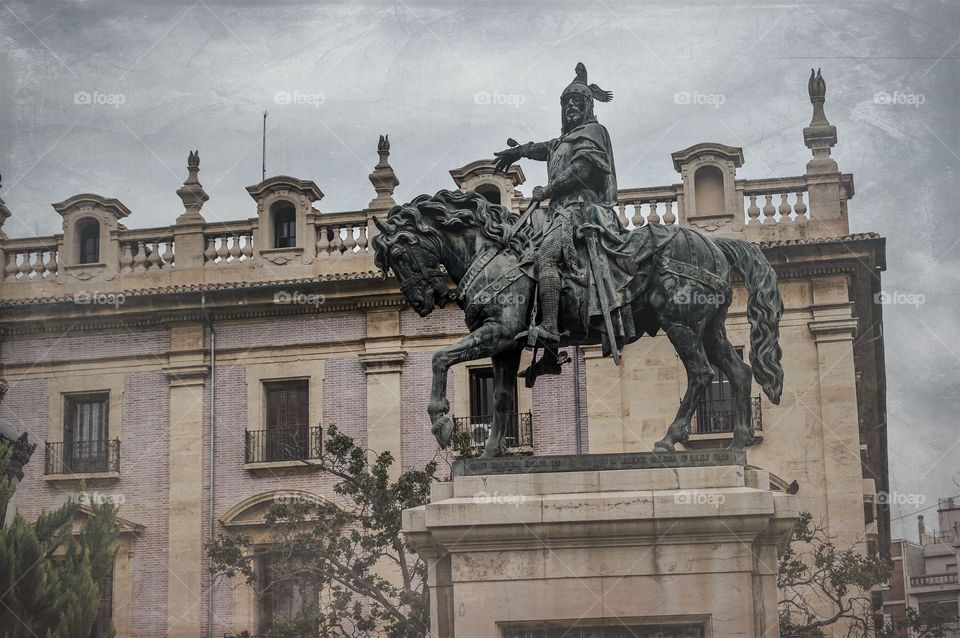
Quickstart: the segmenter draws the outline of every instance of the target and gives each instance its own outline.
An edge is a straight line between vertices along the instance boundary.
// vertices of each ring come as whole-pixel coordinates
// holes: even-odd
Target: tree
[[[828,635],[827,631],[835,627],[844,627],[847,638],[895,638],[909,631],[914,638],[941,638],[945,635],[944,618],[935,611],[922,614],[908,608],[906,620],[880,628],[875,627],[870,590],[885,583],[890,577],[890,564],[876,553],[864,554],[853,548],[843,549],[836,547],[822,524],[814,524],[809,513],[803,512],[787,549],[781,557],[778,566],[779,609],[781,638],[822,638]]]
[[[73,521],[80,508],[79,499],[72,499],[60,508],[40,515],[35,523],[30,523],[18,513],[9,526],[0,529],[0,629],[4,638],[75,638],[89,635],[96,618],[100,600],[97,581],[112,570],[115,549],[114,544],[120,528],[116,505],[109,503],[96,503],[78,535],[73,533]],[[8,445],[0,443],[0,509],[5,509],[17,488],[18,481],[6,474],[12,452]]]
[[[401,511],[427,503],[430,485],[435,479],[436,463],[431,462],[421,471],[405,471],[393,482],[388,475],[394,458],[387,452],[372,456],[332,426],[329,430],[322,456],[314,464],[322,471],[340,480],[334,488],[339,503],[291,499],[272,505],[265,518],[269,539],[259,542],[240,534],[221,535],[206,547],[213,567],[219,577],[241,578],[264,596],[273,591],[289,596],[293,591],[312,603],[303,605],[292,618],[274,620],[270,636],[298,636],[307,631],[319,636],[385,636],[389,638],[421,638],[429,633],[429,606],[425,563],[412,552],[401,533]],[[256,567],[266,559],[270,570]]]

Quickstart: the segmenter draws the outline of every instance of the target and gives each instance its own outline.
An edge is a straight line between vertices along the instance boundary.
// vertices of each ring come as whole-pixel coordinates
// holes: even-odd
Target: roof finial
[[[397,204],[392,196],[395,188],[400,182],[389,163],[390,145],[388,135],[380,135],[377,149],[379,160],[369,178],[378,195],[368,204],[370,209],[389,209]]]
[[[808,91],[813,110],[813,115],[810,125],[803,130],[805,145],[813,152],[813,158],[807,165],[807,173],[834,173],[838,171],[837,163],[830,157],[830,150],[837,142],[836,127],[830,124],[825,115],[824,108],[826,89],[826,83],[819,68],[815,72],[812,68],[808,84]]]
[[[188,176],[182,187],[176,191],[184,204],[185,212],[176,219],[178,224],[193,222],[205,222],[200,212],[203,205],[209,198],[199,181],[198,176],[200,159],[198,149],[189,153],[187,162]]]
[[[814,108],[814,112],[810,126],[824,125],[829,127],[829,123],[825,115],[823,107],[825,100],[826,84],[818,67],[816,74],[812,68],[811,73],[808,83],[808,92]]]

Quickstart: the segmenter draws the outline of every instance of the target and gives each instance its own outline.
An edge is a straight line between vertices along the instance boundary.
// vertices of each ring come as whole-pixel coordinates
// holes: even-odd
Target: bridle
[[[435,269],[430,268],[420,259],[418,251],[410,251],[409,255],[415,265],[415,269],[419,272],[415,275],[399,281],[399,289],[405,294],[409,291],[423,282],[428,281],[434,277],[442,277],[442,272],[439,268]],[[440,257],[436,255],[432,255],[435,257],[440,261]],[[399,273],[397,273],[399,280],[400,278]],[[425,248],[429,252],[433,252]]]

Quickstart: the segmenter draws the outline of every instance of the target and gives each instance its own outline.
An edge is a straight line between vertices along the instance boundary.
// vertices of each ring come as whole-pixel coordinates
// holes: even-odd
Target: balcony
[[[701,400],[691,422],[691,434],[732,434],[736,418],[735,403],[733,399],[724,398],[713,400]],[[751,398],[751,414],[752,428],[754,432],[762,432],[762,420],[760,396]]]
[[[958,573],[954,572],[949,573],[931,574],[910,577],[910,583],[911,587],[924,587],[931,586],[954,585],[960,584],[958,580]]]
[[[526,412],[524,413],[513,413],[509,415],[505,434],[507,452],[515,454],[532,453],[533,447],[532,413]],[[471,448],[478,449],[484,446],[491,430],[493,417],[489,415],[482,416],[454,417],[455,433],[463,433],[469,436]]]
[[[692,448],[716,446],[718,441],[725,441],[732,438],[736,415],[735,401],[731,398],[705,399],[700,401],[691,421],[691,434],[686,446]],[[760,397],[751,397],[751,420],[755,443],[762,441],[762,417]]]
[[[245,461],[246,465],[269,464],[291,464],[298,465],[303,461],[320,458],[322,451],[322,427],[281,428],[247,431],[245,438]]]
[[[44,474],[50,476],[70,476],[80,474],[118,474],[120,467],[120,439],[71,442],[46,442],[45,447],[45,457]]]

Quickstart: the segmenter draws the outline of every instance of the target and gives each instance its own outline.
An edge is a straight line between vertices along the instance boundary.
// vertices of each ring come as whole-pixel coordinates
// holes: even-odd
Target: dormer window
[[[704,165],[696,170],[694,176],[696,215],[714,215],[723,214],[725,210],[724,176],[722,170],[714,165]]]
[[[273,207],[274,248],[290,248],[297,246],[296,229],[296,208],[289,202],[284,201],[276,203]]]
[[[481,184],[476,187],[476,192],[484,197],[489,202],[493,204],[499,205],[502,203],[501,198],[501,191],[495,184]]]
[[[100,224],[96,219],[90,218],[81,219],[77,224],[78,250],[78,264],[90,264],[99,263],[100,251]]]

